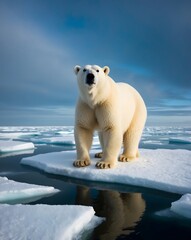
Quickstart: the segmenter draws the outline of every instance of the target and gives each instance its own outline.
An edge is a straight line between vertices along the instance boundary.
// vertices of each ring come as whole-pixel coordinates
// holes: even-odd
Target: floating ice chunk
[[[52,137],[45,140],[47,142],[45,143],[54,144],[58,144],[71,145],[75,145],[74,137],[72,136],[65,136],[63,137]]]
[[[63,136],[65,137],[60,136],[59,137],[55,137],[43,138],[32,138],[31,141],[35,143],[45,144],[49,144],[64,145],[75,145],[74,137],[72,136]]]
[[[68,135],[66,136],[51,137],[47,138],[32,138],[31,141],[37,144],[37,143],[42,144],[47,144],[64,145],[68,145],[75,146],[75,142],[74,137],[73,135]],[[93,146],[98,145],[99,145],[99,141],[98,138],[95,137],[93,140]]]
[[[34,149],[34,144],[30,142],[13,141],[11,140],[0,140],[0,153],[5,153],[15,151],[19,151],[31,149]]]
[[[157,145],[161,145],[163,144],[159,141],[155,140],[143,140],[142,143],[145,144],[150,144]]]
[[[71,135],[75,134],[74,133],[73,129],[67,129],[65,130],[64,130],[56,132],[56,134],[64,136],[69,135],[73,134]]]
[[[172,203],[171,206],[171,211],[172,211],[182,216],[189,218],[191,218],[191,194],[186,194],[182,196],[179,200]]]
[[[191,192],[191,151],[185,150],[175,150],[159,149],[155,150],[145,149],[140,150],[141,157],[134,161],[127,163],[123,163],[119,162],[116,168],[112,169],[102,170],[96,169],[95,165],[98,159],[93,158],[95,151],[91,151],[92,163],[90,166],[83,168],[76,168],[72,165],[76,157],[76,152],[72,151],[43,154],[21,159],[21,163],[32,166],[45,171],[46,172],[81,179],[102,182],[107,182],[127,184],[145,187],[182,194]]]
[[[169,138],[169,143],[182,144],[191,144],[191,137],[178,137],[174,138]]]
[[[0,133],[0,138],[5,139],[15,139],[22,138],[27,136],[28,137],[32,136],[36,136],[40,135],[40,132],[11,132],[7,133]]]
[[[25,150],[21,150],[17,151],[7,152],[4,153],[0,152],[0,158],[3,158],[7,157],[20,155],[27,154],[33,154],[34,153],[34,149],[29,149]]]
[[[0,206],[1,217],[0,220],[0,232],[1,240],[14,239],[20,240],[23,239],[37,240],[38,239],[45,240],[49,239],[54,240],[65,240],[80,239],[80,233],[86,230],[87,225],[92,228],[101,223],[101,220],[96,217],[96,222],[94,216],[94,211],[92,207],[82,206],[62,205],[64,206],[56,205],[58,206],[42,205],[8,205],[4,204]]]
[[[53,187],[43,186],[31,184],[23,183],[10,180],[5,177],[0,177],[0,203],[19,203],[30,202],[41,198],[45,196],[48,196],[56,193],[60,191],[58,190]]]

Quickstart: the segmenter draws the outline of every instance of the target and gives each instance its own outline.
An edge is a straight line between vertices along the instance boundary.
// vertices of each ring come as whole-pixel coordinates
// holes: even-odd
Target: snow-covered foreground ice
[[[102,219],[94,216],[94,210],[92,207],[82,206],[63,205],[63,206],[58,205],[54,206],[44,205],[10,205],[4,204],[0,206],[1,217],[0,220],[0,239],[3,240],[14,239],[21,240],[25,239],[36,240],[45,240],[49,239],[54,240],[65,240],[80,239],[80,234],[87,229],[93,228],[97,225],[101,223]]]
[[[21,163],[41,169],[48,173],[51,173],[81,179],[94,181],[127,184],[157,189],[169,192],[182,194],[187,193],[191,193],[191,151],[185,150],[173,150],[161,149],[153,150],[141,149],[140,153],[141,157],[134,161],[127,163],[121,163],[120,161],[115,169],[108,169],[104,170],[96,169],[95,164],[98,160],[93,158],[95,151],[91,151],[92,163],[90,166],[83,168],[75,168],[73,165],[76,155],[76,151],[72,151],[43,154],[21,159]]]
[[[191,194],[187,194],[183,195],[178,201],[172,203],[171,207],[171,211],[172,211],[180,215],[191,219]]]
[[[13,141],[11,140],[0,140],[0,153],[4,153],[16,151],[28,150],[29,149],[34,149],[34,144],[30,142]]]
[[[0,203],[19,203],[30,202],[41,198],[47,196],[49,196],[58,192],[60,191],[58,190],[53,187],[43,186],[31,184],[23,183],[10,180],[5,177],[0,177]]]

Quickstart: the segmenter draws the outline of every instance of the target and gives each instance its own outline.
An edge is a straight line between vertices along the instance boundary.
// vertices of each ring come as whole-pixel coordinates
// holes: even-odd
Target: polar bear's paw
[[[100,161],[96,163],[96,167],[100,169],[104,169],[113,168],[114,166],[115,165],[111,162],[104,161]]]
[[[130,156],[128,156],[121,154],[118,159],[118,161],[123,162],[128,162],[132,161],[136,159],[136,157]]]
[[[78,167],[85,167],[89,165],[90,165],[90,161],[88,160],[77,160],[73,162],[73,166]]]
[[[100,152],[95,154],[95,158],[102,158],[103,156],[103,152]]]

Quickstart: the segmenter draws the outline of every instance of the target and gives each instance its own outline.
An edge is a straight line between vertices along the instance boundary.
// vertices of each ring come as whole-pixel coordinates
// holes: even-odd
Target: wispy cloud
[[[74,93],[75,83],[72,73],[74,55],[64,43],[57,42],[36,26],[29,22],[25,22],[4,11],[0,22],[1,36],[0,42],[1,46],[1,56],[0,60],[2,72],[0,85],[3,93],[0,98],[2,102],[13,104],[27,104],[31,105],[36,104],[40,105],[41,104],[62,104],[71,102],[70,92]]]

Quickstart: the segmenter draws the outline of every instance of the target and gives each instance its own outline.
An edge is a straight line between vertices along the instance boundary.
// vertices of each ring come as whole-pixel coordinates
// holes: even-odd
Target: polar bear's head
[[[80,86],[85,86],[89,89],[91,89],[97,86],[101,80],[103,82],[105,78],[109,73],[110,70],[109,67],[106,66],[102,68],[96,65],[87,65],[83,67],[76,65],[74,69],[74,71],[77,76],[78,82]]]
[[[77,65],[76,67],[75,65],[74,71],[77,76],[79,91],[81,99],[85,102],[92,108],[96,105],[101,102],[106,98],[107,98],[109,86],[109,79],[108,75],[110,70],[109,67],[106,66],[102,68],[96,65],[87,65],[83,67],[81,67]]]

